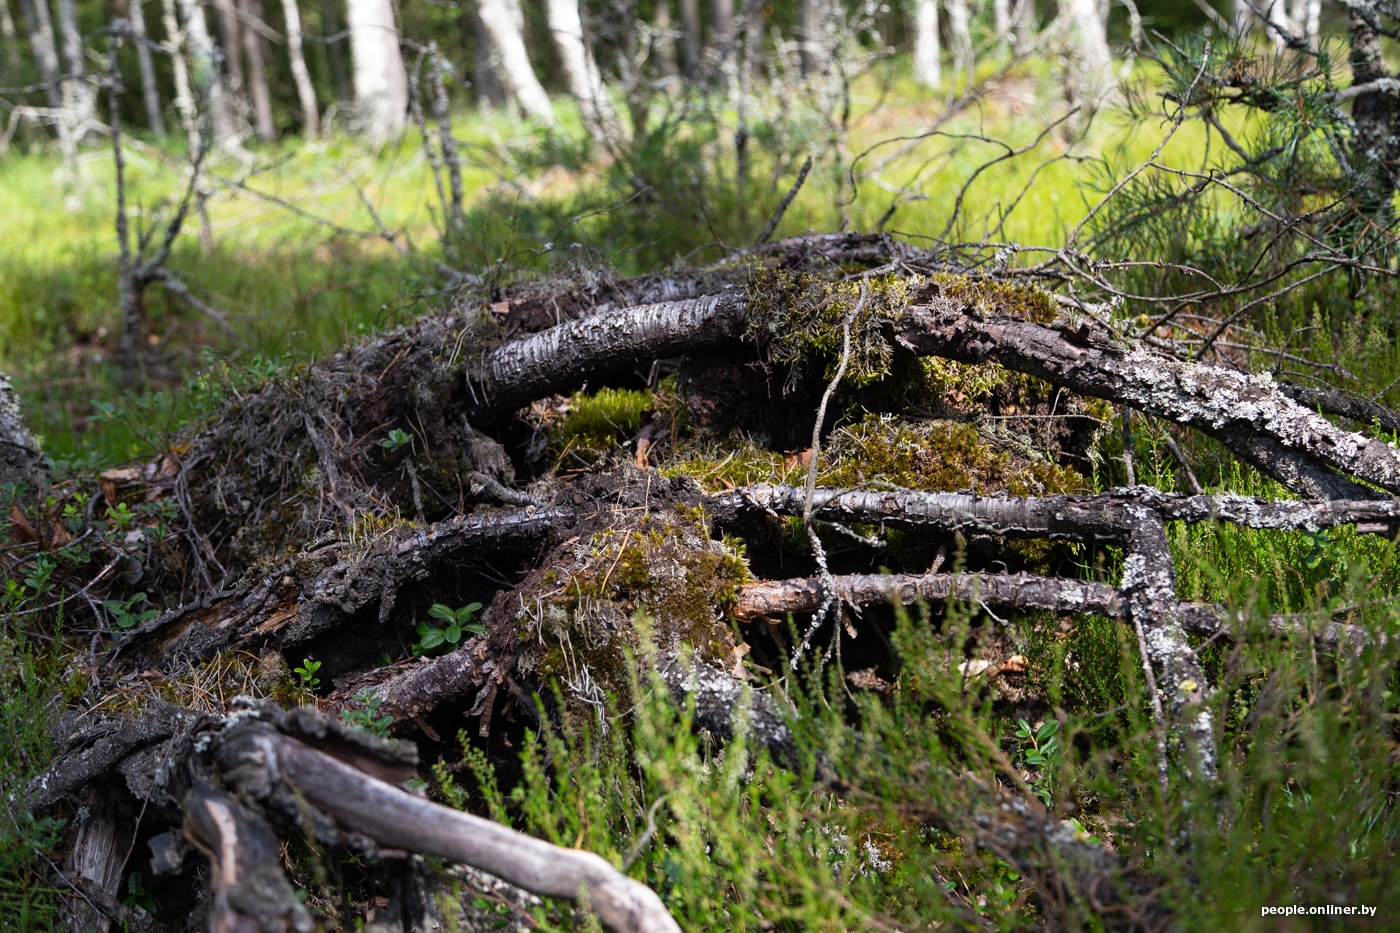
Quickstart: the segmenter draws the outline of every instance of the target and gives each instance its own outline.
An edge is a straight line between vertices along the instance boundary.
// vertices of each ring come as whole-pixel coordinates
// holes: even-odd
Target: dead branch
[[[556,846],[471,815],[430,802],[392,785],[386,777],[405,774],[404,764],[415,756],[400,743],[369,742],[305,711],[288,717],[272,709],[229,720],[214,738],[209,753],[220,774],[248,800],[258,801],[276,812],[289,792],[331,820],[340,833],[361,835],[381,848],[418,852],[478,868],[538,895],[578,900],[614,930],[639,932],[680,930],[653,890],[627,877],[594,853]],[[256,852],[242,840],[256,832],[256,821],[238,823],[233,803],[211,799],[197,783],[186,813],[209,810],[219,845],[209,845],[219,878],[231,875],[230,886],[245,885],[227,866],[230,853],[239,867],[256,863]],[[281,926],[258,923],[254,930],[301,929],[294,923]],[[242,838],[228,839],[226,826],[242,826]],[[239,908],[235,898],[227,898],[230,911]]]

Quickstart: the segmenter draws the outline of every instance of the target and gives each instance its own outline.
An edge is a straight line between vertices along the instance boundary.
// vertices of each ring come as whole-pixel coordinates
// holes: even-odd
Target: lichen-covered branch
[[[1386,444],[1340,428],[1286,396],[1267,374],[1253,375],[1214,365],[1169,359],[1139,346],[1125,345],[1092,328],[1041,324],[1008,316],[996,307],[972,307],[950,299],[939,299],[911,306],[896,330],[898,343],[914,351],[972,363],[995,362],[1087,396],[1102,398],[1186,425],[1217,439],[1253,465],[1301,494],[1316,498],[1351,499],[1375,498],[1376,494],[1335,471],[1353,476],[1400,495],[1400,451]]]
[[[1195,523],[1222,521],[1251,528],[1315,532],[1327,528],[1351,524],[1359,533],[1392,536],[1400,532],[1400,499],[1326,500],[1276,500],[1234,495],[1181,495],[1139,485],[1090,495],[1063,495],[1032,497],[982,496],[972,494],[928,492],[895,488],[880,490],[842,490],[820,486],[812,492],[815,514],[827,520],[935,528],[939,530],[1077,541],[1120,541],[1126,539],[1131,508],[1148,506],[1165,520]],[[803,514],[805,495],[803,487],[784,484],[759,484],[727,491],[707,499],[707,511],[718,522],[732,522],[740,516],[769,512],[794,516]]]

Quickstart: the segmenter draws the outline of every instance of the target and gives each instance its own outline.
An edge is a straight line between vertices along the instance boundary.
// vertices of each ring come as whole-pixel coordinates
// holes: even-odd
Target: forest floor
[[[1245,389],[1285,406],[1270,380],[1236,381],[1173,408],[1129,391],[1158,364],[1183,381],[1217,370],[1128,346],[1131,305],[1104,323],[1081,303],[996,277],[1022,261],[954,268],[940,241],[1007,240],[1030,250],[1059,248],[1104,188],[1105,164],[1136,165],[1162,140],[1155,128],[1116,129],[1109,113],[1078,143],[1027,118],[1060,98],[1050,68],[1026,67],[920,140],[941,111],[895,70],[857,82],[848,136],[816,166],[764,249],[751,248],[829,124],[770,100],[742,175],[729,110],[623,162],[591,159],[567,132],[545,139],[496,114],[460,116],[469,197],[452,236],[415,134],[368,156],[344,136],[214,166],[205,245],[195,216],[169,265],[233,324],[235,336],[165,296],[150,302],[144,392],[121,389],[110,168],[99,149],[67,176],[42,154],[0,162],[0,215],[14,218],[14,248],[1,257],[0,358],[50,459],[47,498],[7,515],[3,528],[0,907],[26,931],[90,909],[132,929],[175,929],[219,907],[228,826],[187,815],[235,795],[281,834],[259,864],[280,916],[336,929],[419,922],[425,908],[450,929],[572,928],[598,921],[582,907],[458,867],[446,849],[413,859],[324,800],[248,786],[247,749],[279,762],[321,752],[429,796],[562,846],[589,850],[654,890],[684,929],[1278,928],[1260,909],[1297,904],[1376,908],[1378,930],[1400,915],[1400,695],[1395,530],[1388,473],[1337,480],[1337,451],[1352,444],[1388,465],[1395,427],[1353,423],[1326,452],[1283,446],[1305,471],[1262,473],[1236,456],[1274,429],[1267,417],[1221,432],[1210,407]],[[1336,366],[1347,388],[1394,407],[1400,357],[1389,323],[1322,295],[1310,306],[1257,319],[1229,362],[1258,365],[1268,348]],[[179,187],[179,159],[150,144],[134,151],[129,199],[156,225]],[[1325,519],[1278,517],[1315,479],[1356,493]],[[1189,637],[1189,678],[1142,629],[1150,609]],[[1175,586],[1143,585],[1140,524],[1155,528]],[[104,826],[114,877],[73,881]],[[1094,358],[1124,381],[1105,389],[1058,360]],[[892,205],[891,239],[802,234],[876,226]],[[1161,158],[1191,158],[1200,141],[1185,126]],[[441,263],[482,279],[443,287]]]

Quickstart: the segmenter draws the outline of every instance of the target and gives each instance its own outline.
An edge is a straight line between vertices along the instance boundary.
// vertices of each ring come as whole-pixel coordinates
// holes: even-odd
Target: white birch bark
[[[732,73],[735,54],[735,38],[734,5],[733,0],[711,0],[711,29],[709,46],[720,88],[729,87],[729,77]]]
[[[313,140],[319,137],[319,110],[314,88],[306,64],[303,49],[301,20],[297,0],[282,0],[287,37],[290,66],[303,116],[304,132],[307,138]]]
[[[914,74],[917,80],[928,88],[938,88],[941,84],[941,54],[939,32],[938,0],[915,0],[914,16],[912,25],[913,43],[912,53]]]
[[[1107,43],[1106,27],[1097,0],[1064,0],[1060,7],[1057,25],[1062,34],[1069,60],[1068,87],[1071,99],[1075,103],[1094,110],[1115,86],[1111,55]]]
[[[166,35],[166,47],[172,61],[173,79],[176,93],[175,102],[190,153],[196,152],[199,145],[199,134],[197,114],[185,53],[185,34],[178,21],[175,4],[176,0],[163,0],[163,24]]]
[[[49,107],[56,110],[61,109],[63,105],[62,93],[59,86],[60,70],[48,0],[21,0],[21,10],[25,17],[30,37],[30,44],[36,63],[41,83],[45,84],[44,93]]]
[[[192,72],[193,88],[202,96],[205,111],[209,120],[212,142],[216,147],[227,150],[240,148],[242,132],[233,109],[234,101],[224,81],[221,65],[221,53],[212,40],[202,6],[195,0],[178,0]]]
[[[95,125],[96,95],[95,87],[89,83],[87,76],[84,45],[77,24],[74,0],[58,0],[56,8],[65,76],[60,84],[68,132],[81,139]]]
[[[570,90],[578,102],[585,127],[591,136],[600,141],[617,138],[617,117],[610,101],[596,61],[585,39],[579,8],[578,0],[546,0],[546,11],[550,29],[560,60],[561,67]]]
[[[797,30],[800,70],[801,76],[805,78],[821,70],[821,47],[822,13],[820,0],[800,0]]]
[[[163,137],[165,133],[164,120],[143,11],[144,0],[129,0],[128,13],[133,34],[141,83],[143,101],[149,128],[156,136]]]
[[[399,44],[399,37],[390,0],[350,0],[347,4],[347,21],[352,49],[354,90],[361,129],[373,145],[381,145],[406,126],[408,102],[408,80]]]
[[[1011,0],[993,0],[993,32],[998,44],[1003,45],[1009,44],[1011,40]]]
[[[971,14],[966,0],[944,0],[948,16],[949,43],[953,61],[954,81],[961,75],[969,86],[973,79],[974,60],[973,45],[971,33]]]
[[[557,121],[548,97],[536,76],[527,54],[518,17],[519,8],[507,0],[479,0],[478,11],[483,26],[500,56],[501,76],[512,96],[525,114],[553,127]]]

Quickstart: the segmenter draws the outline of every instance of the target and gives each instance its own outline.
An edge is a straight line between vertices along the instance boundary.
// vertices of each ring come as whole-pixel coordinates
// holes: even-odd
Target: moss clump
[[[655,398],[650,391],[606,388],[593,393],[576,393],[569,401],[566,415],[549,432],[551,448],[560,462],[567,455],[581,456],[588,465],[595,464],[615,448],[633,438],[640,429],[644,415],[655,407]]]
[[[685,644],[710,663],[732,664],[733,634],[724,613],[750,575],[742,554],[727,544],[711,540],[701,521],[677,512],[627,521],[628,512],[621,512],[619,525],[600,530],[553,564],[534,573],[519,589],[520,623],[514,635],[518,670],[534,675],[540,686],[555,680],[568,705],[598,709],[605,695],[624,696],[636,671],[631,659],[640,647],[634,619],[643,614],[651,619],[651,638],[659,650],[675,653]]]
[[[747,338],[765,347],[768,362],[789,367],[788,388],[793,387],[813,358],[824,359],[832,372],[842,352],[845,323],[855,309],[860,308],[851,323],[851,352],[844,379],[856,387],[873,383],[889,374],[893,350],[884,332],[886,324],[898,318],[909,305],[912,293],[909,279],[895,276],[849,279],[757,266],[750,275],[747,292],[751,310]]]
[[[1053,299],[1048,293],[1037,289],[956,274],[936,274],[928,280],[933,293],[961,304],[972,306],[980,313],[993,316],[1009,317],[1041,324],[1050,324],[1056,320],[1057,313]]]
[[[819,477],[824,484],[847,487],[878,481],[912,489],[931,491],[967,490],[982,494],[1004,492],[1016,495],[1047,494],[1082,490],[1088,486],[1084,478],[1073,469],[999,449],[973,424],[961,422],[904,422],[888,416],[869,415],[859,423],[842,428],[834,434],[829,449],[831,460]]]

